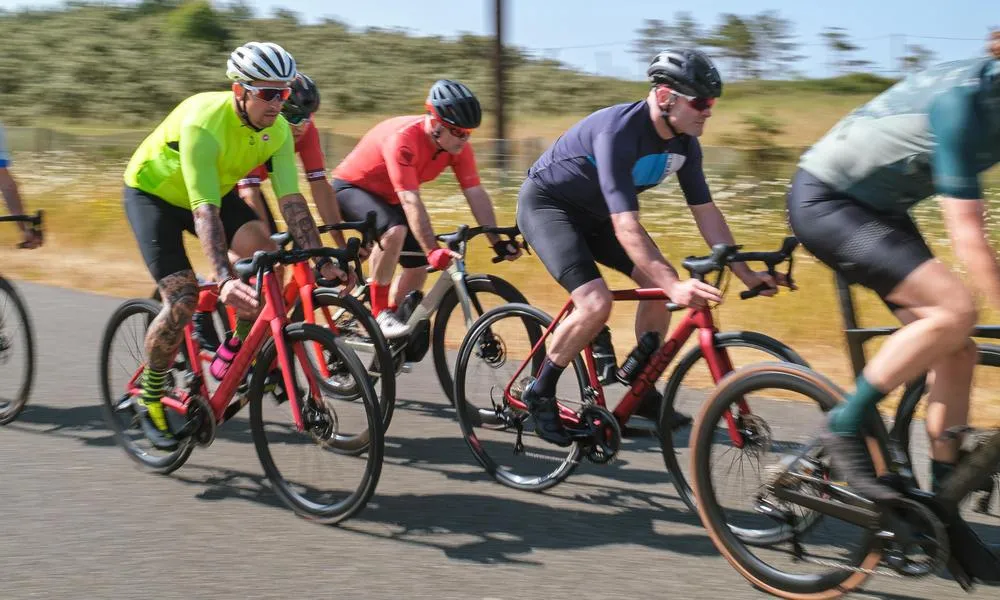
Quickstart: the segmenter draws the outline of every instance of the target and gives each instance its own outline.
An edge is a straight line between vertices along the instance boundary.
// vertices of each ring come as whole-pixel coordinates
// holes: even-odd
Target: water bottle
[[[647,331],[641,336],[637,345],[631,352],[628,357],[617,371],[615,375],[619,382],[625,385],[630,385],[646,365],[650,357],[660,346],[660,337],[657,332]]]

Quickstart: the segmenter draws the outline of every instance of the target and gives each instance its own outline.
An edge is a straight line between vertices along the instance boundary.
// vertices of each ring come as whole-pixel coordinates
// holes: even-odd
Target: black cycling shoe
[[[819,439],[831,461],[835,477],[846,480],[853,491],[877,503],[890,503],[900,501],[903,497],[895,489],[881,483],[876,479],[871,460],[867,452],[862,438],[854,435],[845,436],[827,430],[820,434]]]
[[[662,394],[655,389],[651,389],[646,394],[641,401],[635,415],[648,419],[659,425],[660,411],[663,400]],[[678,428],[686,426],[692,423],[692,418],[685,414],[674,410],[669,421],[671,431],[677,430]]]
[[[201,348],[210,351],[215,351],[221,344],[213,319],[213,312],[197,311],[192,316],[193,333],[192,336]]]
[[[156,449],[171,452],[177,450],[179,444],[173,433],[170,429],[169,422],[164,418],[166,429],[159,429],[150,412],[158,409],[147,406],[141,399],[137,399],[134,404],[136,412],[139,415],[141,428],[144,434]],[[163,410],[162,405],[160,405],[159,410]]]
[[[521,399],[527,406],[529,412],[535,421],[535,433],[544,440],[562,447],[566,447],[572,445],[572,439],[560,420],[556,398],[552,397],[541,397],[536,394],[533,389],[535,381],[533,381],[523,388]]]

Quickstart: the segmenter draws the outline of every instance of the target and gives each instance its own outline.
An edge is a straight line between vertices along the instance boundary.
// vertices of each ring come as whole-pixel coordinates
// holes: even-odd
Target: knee
[[[574,298],[574,303],[577,309],[587,314],[589,318],[600,321],[602,323],[606,322],[610,315],[613,304],[612,292],[603,286],[597,289],[589,290],[578,299]]]
[[[974,351],[974,347],[968,339],[974,331],[978,317],[978,312],[971,294],[965,293],[950,298],[948,306],[940,308],[936,313],[936,318],[941,337],[963,345],[956,351],[965,352]]]
[[[164,301],[164,310],[169,311],[172,321],[180,326],[187,324],[190,320],[197,307],[199,290],[196,280],[190,280],[173,288],[163,295]]]
[[[404,225],[396,225],[387,229],[381,236],[380,241],[383,246],[387,246],[391,248],[401,248],[408,232],[408,228]]]

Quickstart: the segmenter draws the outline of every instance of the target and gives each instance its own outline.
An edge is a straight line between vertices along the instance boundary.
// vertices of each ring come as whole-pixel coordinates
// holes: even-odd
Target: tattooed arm
[[[321,248],[322,244],[316,224],[310,212],[305,199],[301,194],[295,193],[279,198],[279,205],[288,230],[298,247],[305,249]],[[325,264],[322,268],[322,275],[325,279],[334,280],[346,280],[351,284],[346,287],[354,287],[352,282],[343,271],[333,264]],[[317,265],[324,259],[318,258],[313,260]]]
[[[209,204],[202,204],[193,210],[196,234],[206,255],[209,259],[217,281],[232,277],[234,273],[228,255],[228,247],[223,224],[220,217],[220,207]]]

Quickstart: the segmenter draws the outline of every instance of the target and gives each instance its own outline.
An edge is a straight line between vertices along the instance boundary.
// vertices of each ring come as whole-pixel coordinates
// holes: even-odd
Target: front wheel
[[[449,348],[455,348],[460,344],[468,329],[461,306],[458,292],[453,286],[442,299],[435,316],[432,342],[434,363],[438,379],[450,402],[454,407],[454,382],[452,376],[456,364],[449,359]],[[512,303],[528,304],[527,298],[510,283],[499,277],[491,275],[468,275],[465,280],[465,285],[468,292],[472,319],[476,319],[492,308]]]
[[[309,323],[293,323],[284,329],[284,340],[289,352],[288,361],[293,373],[283,373],[283,380],[288,399],[279,402],[269,395],[265,399],[264,388],[270,366],[278,356],[276,340],[269,340],[259,354],[248,394],[251,432],[260,462],[277,496],[299,516],[325,524],[337,523],[354,515],[364,507],[375,491],[382,467],[384,443],[377,398],[365,368],[355,354],[328,329]],[[342,363],[361,393],[358,401],[345,401],[331,394],[313,360],[318,347],[326,364],[336,360]],[[361,432],[367,432],[367,443],[362,453],[344,453],[339,446],[344,440],[356,439]],[[303,426],[299,429],[291,412],[297,405]]]
[[[14,420],[24,408],[30,396],[33,380],[35,359],[34,354],[34,338],[30,319],[23,301],[15,289],[7,280],[0,277],[0,425],[4,425]]]
[[[759,589],[783,598],[820,600],[839,597],[861,586],[879,564],[882,553],[868,530],[830,516],[820,518],[816,512],[778,497],[774,491],[780,487],[798,495],[827,498],[824,483],[837,480],[814,434],[822,427],[827,412],[841,400],[843,393],[835,384],[807,368],[787,363],[764,363],[744,367],[725,377],[702,409],[694,427],[691,468],[699,515],[717,549],[739,573]]]
[[[659,427],[663,458],[679,496],[692,512],[697,511],[694,495],[686,472],[689,464],[689,447],[691,440],[692,423],[673,429],[668,424],[674,412],[693,416],[712,388],[718,383],[712,375],[702,348],[699,344],[681,358],[671,374],[664,389],[664,398]],[[713,338],[713,344],[720,354],[728,359],[729,364],[724,366],[733,368],[759,362],[778,360],[808,366],[805,360],[789,347],[774,338],[755,332],[735,331],[716,333]]]
[[[553,319],[534,307],[516,303],[492,309],[476,320],[459,349],[455,378],[456,411],[464,438],[475,457],[491,477],[508,487],[530,491],[543,491],[565,480],[579,464],[583,449],[579,442],[564,448],[545,442],[536,435],[534,420],[529,413],[511,406],[504,392],[523,363],[531,359],[518,376],[515,386],[523,387],[521,382],[537,373],[545,356],[544,349],[531,353]],[[555,394],[562,405],[578,412],[586,399],[587,374],[582,357],[577,356],[559,383]]]

